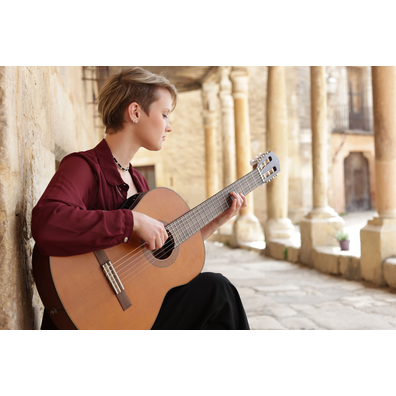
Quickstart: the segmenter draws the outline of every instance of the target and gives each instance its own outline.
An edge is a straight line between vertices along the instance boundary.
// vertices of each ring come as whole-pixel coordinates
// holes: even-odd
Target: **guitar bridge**
[[[115,292],[117,295],[122,292],[124,288],[110,260],[108,262],[101,266],[110,284],[113,288]]]
[[[124,311],[132,305],[122,283],[117,274],[111,262],[108,258],[105,252],[103,250],[99,251],[95,251],[93,252],[102,268],[105,275],[113,289],[120,304]]]

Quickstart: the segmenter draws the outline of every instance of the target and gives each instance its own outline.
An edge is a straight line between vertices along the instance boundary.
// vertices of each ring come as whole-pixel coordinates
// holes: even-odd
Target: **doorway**
[[[344,163],[345,196],[345,207],[347,212],[357,212],[371,210],[370,193],[369,172],[368,161],[361,152],[351,152],[348,157],[345,158]]]

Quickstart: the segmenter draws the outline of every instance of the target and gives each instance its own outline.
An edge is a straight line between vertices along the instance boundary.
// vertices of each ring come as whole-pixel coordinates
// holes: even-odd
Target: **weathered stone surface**
[[[0,230],[2,237],[0,241],[0,329],[31,329],[39,327],[43,308],[35,287],[31,272],[31,256],[34,244],[30,230],[31,212],[55,171],[55,160],[60,161],[67,152],[91,148],[99,142],[102,136],[102,130],[94,128],[94,107],[87,104],[92,101],[92,82],[82,81],[82,67],[0,67]]]
[[[385,285],[386,283],[384,278],[383,263],[384,260],[392,256],[396,255],[396,219],[390,219],[377,217],[367,223],[368,224],[360,231],[361,243],[361,274],[364,279],[379,285]]]
[[[396,257],[392,257],[387,259],[384,261],[384,278],[386,282],[390,287],[395,288],[396,288]]]
[[[330,213],[329,215],[324,214],[322,218],[319,213],[317,217],[305,217],[300,223],[301,238],[300,261],[304,264],[311,267],[313,266],[312,249],[319,246],[331,246],[335,247],[339,245],[335,237],[336,232],[344,227],[345,223],[343,219],[335,214]]]
[[[361,280],[360,258],[346,254],[341,251],[339,253],[339,270],[341,275],[345,278],[351,280]]]
[[[339,248],[325,247],[319,247],[312,249],[312,261],[315,268],[322,272],[337,275],[340,273],[339,266]]]
[[[252,329],[396,329],[396,312],[395,305],[396,299],[391,288],[381,288],[374,285],[329,275],[307,267],[265,257],[257,253],[245,251],[241,249],[236,250],[207,243],[207,259],[206,270],[215,272],[220,271],[227,277],[233,278],[233,283],[241,293],[243,303]],[[235,267],[242,268],[247,272],[261,271],[265,276],[258,281],[249,285],[246,279],[235,277],[238,272]],[[228,260],[229,264],[225,266],[224,259]],[[249,276],[242,272],[247,279]],[[251,288],[251,293],[246,292]]]

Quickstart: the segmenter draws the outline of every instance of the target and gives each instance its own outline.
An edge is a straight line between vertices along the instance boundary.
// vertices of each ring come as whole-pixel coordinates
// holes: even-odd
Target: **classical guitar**
[[[169,237],[161,249],[151,251],[145,248],[145,242],[133,234],[128,242],[107,249],[81,255],[65,257],[49,257],[41,255],[35,246],[33,255],[33,272],[37,288],[44,305],[56,326],[61,329],[150,329],[154,323],[166,294],[172,288],[188,283],[202,271],[205,258],[205,248],[200,230],[232,205],[231,191],[235,191],[246,195],[259,186],[267,183],[275,177],[280,170],[279,160],[273,152],[267,152],[252,159],[253,170],[246,175],[191,210],[178,194],[167,188],[156,188],[129,198],[122,207],[143,213],[164,223]]]

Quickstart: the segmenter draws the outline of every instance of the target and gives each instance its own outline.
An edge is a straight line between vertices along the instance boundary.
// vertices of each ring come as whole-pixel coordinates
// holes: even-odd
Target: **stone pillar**
[[[335,238],[335,233],[344,227],[344,221],[328,204],[327,192],[328,188],[328,162],[327,158],[328,142],[327,119],[327,104],[325,74],[325,66],[311,66],[311,116],[312,138],[312,156],[313,178],[313,209],[300,223],[301,238],[300,261],[304,264],[312,266],[311,252],[314,247],[323,246],[338,246],[338,242]]]
[[[267,205],[268,219],[265,224],[264,228],[267,245],[270,240],[277,239],[288,239],[292,237],[294,233],[294,226],[288,217],[288,139],[287,116],[287,103],[285,73],[284,67],[280,66],[271,66],[268,70],[266,126],[266,150],[274,152],[279,157],[281,170],[275,180],[266,185],[267,195]]]
[[[247,67],[233,67],[232,71],[230,76],[233,84],[234,112],[235,114],[235,133],[236,155],[236,166],[237,180],[251,171],[250,160],[252,159],[251,152],[250,125],[249,121],[248,100],[248,85],[249,77]],[[248,206],[241,210],[240,214],[234,224],[234,229],[233,238],[231,244],[234,246],[239,246],[248,245],[253,242],[263,241],[264,235],[262,228],[256,216],[254,216],[253,197],[253,192],[247,196]]]
[[[222,66],[220,69],[220,91],[219,95],[221,104],[221,120],[222,132],[223,154],[223,174],[224,182],[222,187],[225,188],[237,180],[236,175],[235,133],[234,112],[234,104],[232,94],[232,84],[230,78],[231,66]],[[229,242],[233,232],[233,225],[235,221],[235,217],[233,217],[219,229],[219,234],[223,236],[219,238]]]
[[[361,231],[361,273],[363,278],[379,285],[384,285],[388,279],[384,279],[383,263],[388,257],[396,255],[396,132],[396,66],[372,66],[372,73],[374,120],[375,165],[376,183],[376,206],[379,216],[370,221]]]
[[[204,111],[203,113],[205,136],[206,171],[206,193],[208,199],[219,191],[218,174],[217,145],[217,122],[216,105],[218,90],[218,85],[213,82],[207,82],[202,84],[202,91]]]
[[[228,186],[236,180],[236,168],[235,145],[235,135],[234,112],[234,105],[232,95],[232,84],[229,77],[231,69],[231,67],[221,67],[220,93],[221,107],[222,127],[223,149],[223,159],[224,187]]]

